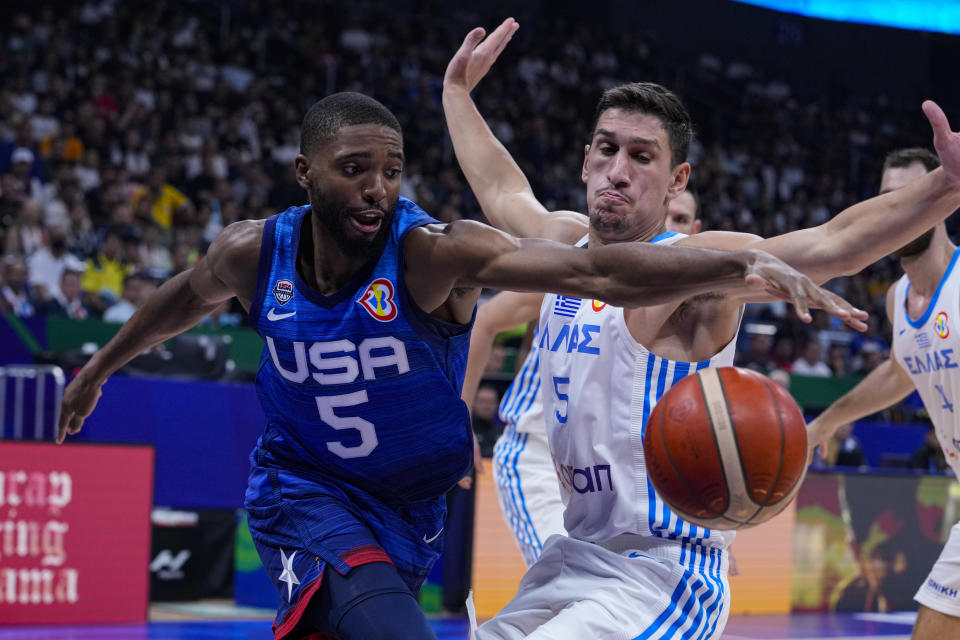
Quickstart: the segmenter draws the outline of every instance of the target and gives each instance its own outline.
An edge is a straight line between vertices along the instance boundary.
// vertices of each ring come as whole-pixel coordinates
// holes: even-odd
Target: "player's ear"
[[[584,160],[583,164],[581,178],[585,185],[588,180],[588,159],[590,147],[588,143],[584,148]]]
[[[696,219],[694,223],[693,230],[693,234],[699,233],[701,229],[702,225],[702,221],[700,219]]]
[[[671,182],[668,188],[668,200],[679,196],[686,188],[689,178],[691,170],[691,165],[687,162],[682,162],[672,169]]]
[[[296,180],[299,186],[305,190],[309,188],[310,183],[308,175],[310,166],[308,158],[303,154],[298,154],[295,159],[295,170]]]

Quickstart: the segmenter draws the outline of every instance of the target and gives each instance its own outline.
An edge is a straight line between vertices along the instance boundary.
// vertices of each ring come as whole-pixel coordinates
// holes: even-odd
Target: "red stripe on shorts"
[[[376,545],[365,545],[350,549],[339,555],[342,560],[352,567],[356,567],[365,564],[376,562],[386,562],[393,565],[392,561],[384,549]]]
[[[285,620],[279,626],[275,625],[273,630],[275,640],[281,640],[285,635],[290,633],[298,624],[304,612],[312,597],[321,585],[323,576],[322,572],[314,581],[310,583],[300,592],[297,604],[293,609],[289,610]],[[335,640],[323,634],[313,634],[308,638],[319,640]]]

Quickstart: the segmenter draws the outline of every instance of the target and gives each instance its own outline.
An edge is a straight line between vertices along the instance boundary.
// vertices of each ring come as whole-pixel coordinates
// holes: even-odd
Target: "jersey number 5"
[[[569,406],[569,399],[566,388],[569,384],[570,380],[569,377],[553,377],[554,388],[558,399],[563,403],[563,412],[558,410],[554,412],[559,423],[566,423]],[[562,391],[561,386],[565,387]]]
[[[324,423],[337,430],[354,429],[360,433],[360,444],[353,446],[347,446],[340,442],[328,442],[326,446],[333,453],[342,458],[348,459],[368,456],[378,445],[378,441],[374,425],[370,422],[357,416],[344,417],[336,415],[334,408],[354,406],[367,403],[368,399],[366,389],[347,394],[332,396],[319,396],[315,398],[317,403],[320,417]]]

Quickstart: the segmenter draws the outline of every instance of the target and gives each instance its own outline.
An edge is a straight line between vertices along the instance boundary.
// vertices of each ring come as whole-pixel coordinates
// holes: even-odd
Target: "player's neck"
[[[632,230],[632,232],[616,234],[603,233],[591,225],[589,229],[589,245],[594,247],[629,242],[648,242],[666,231],[665,226],[662,222],[659,226],[648,228],[639,228]]]
[[[930,297],[937,289],[950,263],[956,246],[949,240],[943,243],[938,243],[919,256],[901,260],[901,264],[910,282],[911,288],[915,293]]]
[[[330,233],[314,220],[312,215],[308,215],[304,218],[298,255],[298,270],[308,285],[323,295],[331,295],[347,284],[368,262],[369,256],[354,257],[344,253]]]

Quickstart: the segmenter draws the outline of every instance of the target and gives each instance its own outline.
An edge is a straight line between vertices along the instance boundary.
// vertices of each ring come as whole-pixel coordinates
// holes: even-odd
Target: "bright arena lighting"
[[[908,29],[956,34],[960,33],[960,4],[952,0],[733,0],[738,2],[806,16],[839,21],[877,25]]]

